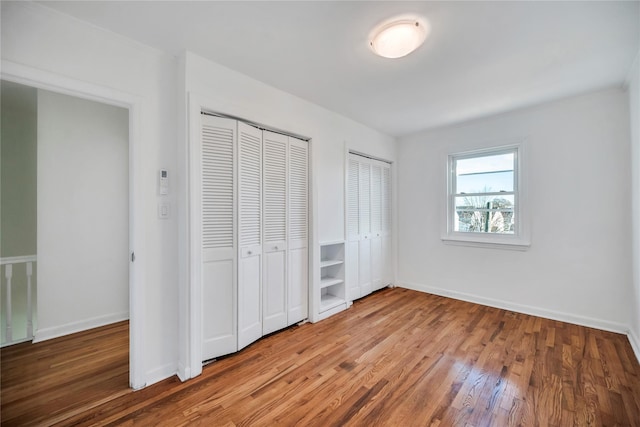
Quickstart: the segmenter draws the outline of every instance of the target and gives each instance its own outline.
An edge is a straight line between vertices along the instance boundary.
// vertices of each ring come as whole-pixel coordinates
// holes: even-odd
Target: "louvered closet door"
[[[201,205],[202,237],[203,339],[202,343],[203,361],[237,351],[237,335],[236,316],[237,298],[235,282],[234,219],[234,148],[236,144],[236,122],[232,120],[202,115],[201,153]]]
[[[354,300],[360,298],[361,294],[359,276],[360,223],[359,190],[360,192],[359,169],[361,156],[357,156],[353,154],[349,154],[348,158],[347,185],[347,253],[346,274],[347,296],[347,300]]]
[[[287,171],[288,137],[280,134],[264,131],[263,136],[263,201],[264,205],[263,216],[264,233],[263,250],[263,334],[268,334],[287,326],[287,301],[286,274],[287,270],[286,257],[287,252],[286,231],[287,209]]]
[[[359,163],[359,214],[360,239],[359,246],[358,271],[361,296],[369,295],[372,291],[371,252],[371,208],[370,204],[371,170],[371,165],[368,159],[365,159]]]
[[[382,215],[382,275],[382,286],[386,286],[392,283],[393,279],[392,262],[392,244],[391,240],[392,220],[392,212],[391,205],[392,201],[391,186],[391,166],[387,163],[383,163],[382,172],[382,195],[381,199],[382,203],[381,207]]]
[[[238,121],[238,135],[239,159],[238,163],[239,199],[239,243],[238,296],[238,348],[241,349],[262,336],[262,300],[261,296],[262,232],[261,216],[262,212],[262,131]]]
[[[288,274],[287,283],[288,287],[287,296],[287,321],[289,325],[296,323],[308,317],[308,248],[309,216],[308,212],[309,204],[309,143],[289,136],[288,175],[288,259],[287,266]]]
[[[382,162],[371,159],[371,175],[370,198],[371,238],[371,263],[372,285],[373,290],[377,290],[383,287],[382,282],[382,189]]]

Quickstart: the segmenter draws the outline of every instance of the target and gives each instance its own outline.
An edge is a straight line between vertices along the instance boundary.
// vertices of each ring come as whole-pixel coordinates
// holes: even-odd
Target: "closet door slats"
[[[298,143],[290,142],[289,165],[289,239],[307,239],[308,233],[308,146],[306,142],[302,141]],[[296,141],[292,137],[291,141]]]
[[[371,220],[371,232],[376,233],[380,232],[382,228],[382,201],[383,197],[382,190],[382,167],[377,164],[372,164],[371,167]]]
[[[385,167],[382,171],[382,230],[386,232],[390,232],[392,227],[391,208],[391,171],[389,167]]]
[[[261,201],[262,151],[261,137],[255,132],[251,132],[254,128],[241,124],[239,133],[240,161],[240,221],[241,227],[240,246],[244,247],[254,245],[259,245],[261,241],[261,211],[262,205]]]
[[[204,123],[202,130],[202,238],[204,249],[227,248],[233,246],[233,157],[234,131],[230,129],[220,128],[213,124]]]
[[[359,165],[358,161],[351,158],[349,158],[348,171],[348,197],[347,234],[350,236],[357,236],[359,233],[360,216],[359,205]]]
[[[287,198],[286,171],[287,149],[287,137],[277,138],[277,134],[273,135],[265,131],[264,144],[264,234],[265,242],[285,241],[286,237],[286,216]]]
[[[367,162],[360,162],[359,167],[359,220],[360,234],[367,235],[371,229],[371,220],[370,215],[371,211],[370,200],[370,177],[371,165]]]

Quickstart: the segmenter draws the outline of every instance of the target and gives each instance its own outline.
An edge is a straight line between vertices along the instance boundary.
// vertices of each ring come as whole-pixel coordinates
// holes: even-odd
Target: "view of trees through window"
[[[454,231],[490,233],[513,234],[515,230],[515,205],[516,201],[515,186],[515,149],[497,154],[485,154],[473,157],[453,158],[454,176]]]

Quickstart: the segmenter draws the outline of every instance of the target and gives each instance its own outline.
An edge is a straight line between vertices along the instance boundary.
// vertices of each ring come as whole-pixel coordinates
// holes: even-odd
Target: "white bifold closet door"
[[[288,326],[301,321],[308,317],[308,306],[309,272],[308,268],[309,252],[309,143],[289,136],[288,169],[288,230],[287,234],[288,258],[287,322]]]
[[[371,165],[370,184],[370,207],[371,231],[370,235],[371,257],[371,282],[373,291],[382,288],[382,265],[383,261],[382,254],[382,201],[383,197],[382,192],[382,166],[376,161],[372,161]]]
[[[267,334],[283,328],[287,326],[287,294],[286,290],[287,274],[287,178],[288,136],[265,131],[263,131],[263,152],[264,166],[263,170],[264,234],[263,255],[264,259],[263,286],[263,334]]]
[[[392,269],[391,238],[391,171],[389,163],[371,159],[371,244],[372,286],[374,291],[382,288],[392,283],[393,279]]]
[[[237,351],[265,335],[308,318],[309,194],[309,147],[306,141],[262,130],[235,120],[206,115],[202,115],[201,155],[201,180],[199,209],[201,213],[202,257],[201,274],[203,293],[203,361]]]
[[[364,296],[391,283],[392,279],[391,256],[391,185],[390,164],[351,153],[348,158],[347,185],[347,252],[346,275],[348,299],[353,300]]]
[[[202,351],[204,360],[237,351],[237,298],[235,252],[234,238],[235,226],[234,196],[235,192],[234,166],[236,154],[237,122],[230,119],[201,115],[202,125],[200,154],[201,192],[200,202],[201,208],[202,264],[201,268],[203,316],[203,332]]]
[[[371,236],[371,208],[370,204],[371,198],[371,167],[370,162],[359,162],[359,210],[360,234],[358,258],[358,274],[359,280],[360,296],[364,296],[372,293],[371,249],[371,244],[370,240]]]
[[[382,257],[381,270],[381,279],[380,288],[393,283],[392,252],[392,210],[391,181],[391,169],[389,164],[383,162],[382,170],[381,189],[382,193],[381,202],[381,237]]]
[[[268,131],[263,131],[263,199],[264,203],[263,282],[263,334],[267,334],[298,322],[308,317],[308,146],[308,142]]]
[[[348,159],[347,210],[347,259],[345,275],[347,286],[347,299],[351,301],[361,297],[360,285],[358,267],[360,232],[360,201],[359,158],[350,154]]]
[[[239,222],[238,317],[238,349],[241,349],[262,336],[262,302],[261,293],[262,263],[262,130],[238,121],[238,136],[239,158],[238,164],[239,200]]]

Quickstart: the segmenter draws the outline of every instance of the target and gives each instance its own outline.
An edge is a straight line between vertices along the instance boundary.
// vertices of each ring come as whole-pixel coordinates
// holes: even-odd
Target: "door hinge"
[[[131,262],[134,262],[135,260],[135,252],[131,252]]]

